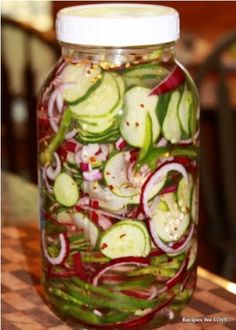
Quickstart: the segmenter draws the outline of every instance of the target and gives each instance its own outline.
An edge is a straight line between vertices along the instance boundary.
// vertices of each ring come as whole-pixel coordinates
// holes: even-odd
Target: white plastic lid
[[[128,4],[101,4],[70,7],[60,10],[57,16],[56,24],[57,40],[72,44],[95,46],[116,47],[153,45],[165,43],[177,40],[179,37],[179,13],[174,9],[169,7],[156,5]]]

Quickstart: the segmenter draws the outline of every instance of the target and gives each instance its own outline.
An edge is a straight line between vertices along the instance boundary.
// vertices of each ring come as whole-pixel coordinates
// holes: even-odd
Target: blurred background
[[[199,264],[205,268],[228,279],[236,282],[236,14],[236,2],[215,1],[139,1],[144,3],[161,4],[174,7],[179,11],[181,19],[181,38],[177,46],[177,56],[191,73],[199,88],[201,104],[201,176],[200,199],[199,242]],[[4,178],[10,172],[37,184],[36,155],[36,115],[35,111],[37,95],[42,84],[49,71],[60,55],[60,48],[55,39],[54,24],[57,11],[66,6],[95,3],[101,1],[2,1],[2,57],[1,61],[2,79],[1,91],[2,95],[2,117],[1,126],[2,148],[2,169]]]

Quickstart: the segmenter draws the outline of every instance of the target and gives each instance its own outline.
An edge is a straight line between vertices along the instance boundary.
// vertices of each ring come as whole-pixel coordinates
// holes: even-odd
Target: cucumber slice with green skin
[[[91,66],[83,64],[76,65],[68,64],[63,71],[62,75],[64,83],[71,83],[71,87],[64,88],[63,97],[68,103],[73,104],[80,102],[89,96],[89,94],[93,92],[100,84],[102,80],[103,75],[100,67],[95,68],[91,68]]]
[[[146,135],[145,136],[145,140],[139,154],[138,160],[140,161],[140,160],[144,159],[148,152],[152,144],[152,121],[150,116],[148,112],[146,115],[145,128]]]
[[[189,225],[190,221],[190,217],[188,213],[184,213],[180,211],[176,202],[176,197],[174,193],[169,193],[162,196],[160,200],[165,202],[168,206],[169,211],[164,211],[162,205],[160,205],[161,207],[157,206],[157,209],[153,216],[151,220],[152,224],[155,228],[156,232],[161,239],[165,242],[172,242],[177,241],[183,236],[187,229]]]
[[[146,257],[150,252],[151,248],[151,244],[148,232],[145,226],[142,222],[133,220],[122,220],[110,228],[102,234],[99,245],[101,252],[106,256],[112,259],[121,257],[132,256],[139,256]]]
[[[189,213],[190,212],[192,187],[193,183],[192,177],[190,174],[187,181],[185,178],[181,178],[181,179],[179,182],[177,192],[177,199],[178,205],[181,211],[187,213],[185,212]]]
[[[129,156],[129,152],[119,152],[109,159],[106,164],[104,170],[104,178],[108,187],[112,190],[113,193],[121,197],[132,197],[140,194],[140,187],[139,187],[132,185],[128,182],[127,175],[127,167],[129,163],[126,159],[127,156]]]
[[[91,221],[83,214],[79,212],[77,212],[73,214],[73,218],[75,223],[78,228],[83,230],[84,236],[87,240],[89,240],[92,246],[95,247],[99,236],[99,230],[95,224]]]
[[[168,73],[168,71],[164,68],[158,65],[152,64],[141,64],[129,69],[124,70],[123,73],[123,77],[125,81],[125,83],[127,87],[128,88],[132,86],[141,86],[145,87],[152,88],[160,82]]]
[[[195,263],[197,256],[197,240],[195,239],[193,239],[190,249],[188,258],[188,262],[187,269],[190,269],[193,265]]]
[[[87,123],[80,121],[81,125],[83,131],[90,133],[99,133],[103,134],[105,132],[110,128],[112,127],[114,119],[107,121],[106,120],[100,121],[98,125],[87,124]]]
[[[198,187],[196,183],[195,183],[192,188],[191,197],[191,208],[190,212],[192,220],[196,225],[198,222]]]
[[[112,73],[111,73],[114,78],[115,79],[117,83],[119,88],[120,96],[124,96],[123,95],[125,91],[125,83],[122,77],[118,74],[114,72]]]
[[[119,137],[120,136],[119,133],[118,126],[114,123],[113,122],[113,126],[107,130],[99,133],[94,133],[86,132],[82,130],[79,130],[79,134],[77,134],[76,138],[79,142],[86,143],[106,142],[112,142],[116,141]]]
[[[188,138],[190,135],[190,119],[192,112],[192,97],[190,92],[187,88],[187,84],[186,83],[180,100],[180,101],[178,109],[178,116],[182,132],[183,132],[184,138]]]
[[[53,189],[55,196],[56,200],[61,204],[68,207],[75,205],[79,197],[79,191],[77,186],[75,182],[72,178],[71,176],[66,173],[60,173],[56,178]]]
[[[160,76],[158,76],[154,74],[146,74],[142,76],[130,76],[128,75],[124,77],[126,86],[127,86],[127,89],[130,89],[132,87],[137,86],[149,88],[151,89],[157,85],[161,80]]]
[[[172,93],[170,91],[169,93],[165,93],[160,95],[158,99],[158,101],[156,109],[156,114],[159,122],[162,127],[163,123],[163,122],[166,115],[169,103],[171,96]]]
[[[194,104],[192,103],[189,110],[190,111],[189,118],[189,130],[192,138],[195,134],[197,129],[197,125],[196,112],[197,111],[194,107]]]
[[[100,136],[88,137],[80,136],[76,137],[77,141],[83,144],[94,143],[111,143],[117,141],[117,140],[119,137],[119,133],[117,132],[115,133],[114,133],[99,137]]]
[[[178,118],[178,110],[180,98],[180,91],[176,91],[172,93],[168,106],[167,112],[163,122],[162,129],[165,138],[172,143],[176,143],[180,141],[181,140],[181,136],[182,134],[180,124]]]
[[[135,197],[128,197],[126,198],[120,197],[112,193],[110,189],[106,187],[102,187],[98,182],[83,182],[82,184],[82,188],[84,192],[89,194],[91,198],[98,201],[100,207],[106,210],[116,212],[120,211],[125,208],[128,204],[138,204],[139,202],[139,196]]]
[[[136,86],[138,87],[134,87],[125,93],[124,112],[121,121],[120,127],[121,133],[124,139],[132,146],[142,148],[145,142],[147,133],[146,130],[146,120],[147,112],[150,116],[152,121],[152,139],[154,143],[158,137],[160,133],[160,126],[157,118],[155,112],[156,104],[157,106],[158,97],[149,95],[151,90],[147,88]]]
[[[120,99],[120,93],[118,85],[111,73],[105,73],[101,83],[85,100],[75,105],[71,105],[70,109],[78,118],[83,117],[102,117],[107,115],[113,112],[116,108],[119,103]]]

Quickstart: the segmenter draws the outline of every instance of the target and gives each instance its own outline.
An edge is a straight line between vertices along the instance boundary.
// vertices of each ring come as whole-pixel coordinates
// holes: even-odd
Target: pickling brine
[[[174,53],[174,40],[153,45],[131,45],[127,47],[111,45],[103,41],[102,48],[65,40],[58,34],[63,48],[62,57],[49,77],[41,92],[38,105],[40,208],[40,219],[42,238],[42,282],[46,299],[53,310],[67,322],[88,329],[153,329],[178,315],[191,298],[195,286],[197,243],[196,235],[198,204],[198,164],[199,110],[198,98],[194,84],[186,70],[176,61]],[[172,15],[172,9],[167,7],[135,5],[124,5],[106,5],[82,6],[62,11],[59,17],[102,19],[107,16],[119,20],[131,8],[138,17],[147,14],[145,10],[141,15],[139,9],[144,8],[158,18],[163,7],[165,15]],[[107,10],[100,13],[100,7]]]

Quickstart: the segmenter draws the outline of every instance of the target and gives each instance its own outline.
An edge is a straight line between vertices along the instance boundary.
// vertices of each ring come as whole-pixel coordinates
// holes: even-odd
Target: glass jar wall
[[[42,235],[42,282],[46,299],[54,311],[63,319],[86,329],[106,328],[115,329],[132,328],[153,329],[176,316],[190,300],[195,286],[197,242],[196,237],[198,193],[198,159],[199,113],[198,99],[195,87],[188,73],[175,59],[174,42],[150,46],[124,47],[102,47],[82,46],[62,42],[62,56],[43,88],[38,102],[40,209],[40,219]]]

